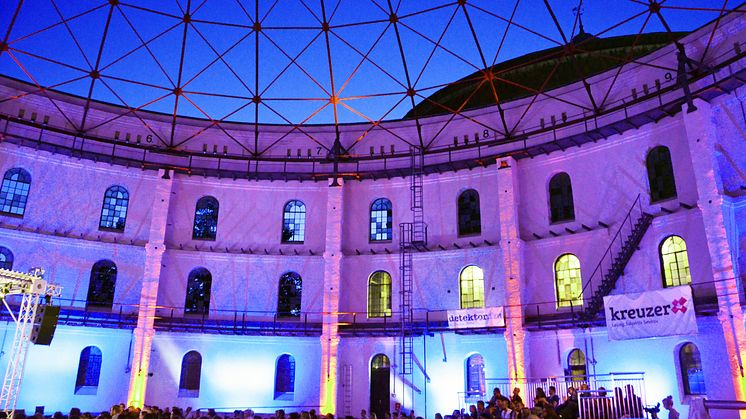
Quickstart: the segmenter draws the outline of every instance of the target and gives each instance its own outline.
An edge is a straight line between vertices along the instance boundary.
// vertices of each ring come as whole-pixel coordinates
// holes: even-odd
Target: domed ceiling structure
[[[661,70],[664,82],[676,79],[676,53],[655,62],[644,58],[663,46],[672,46],[687,33],[701,27],[712,37],[721,18],[736,8],[722,1],[560,1],[520,0],[502,1],[284,0],[266,1],[226,0],[131,0],[85,1],[29,0],[11,2],[0,10],[0,86],[0,112],[16,117],[31,102],[47,107],[49,125],[80,137],[106,141],[147,142],[149,147],[176,153],[209,153],[254,160],[300,157],[308,159],[359,158],[382,154],[397,156],[413,147],[428,152],[445,145],[437,138],[460,138],[462,131],[489,139],[513,141],[529,132],[523,120],[534,117],[530,107],[558,103],[557,116],[598,114],[618,99],[616,80],[628,68]],[[553,89],[579,82],[584,92],[559,97]],[[469,115],[471,109],[486,109],[498,117],[488,122]],[[593,76],[610,71],[613,79],[596,89]],[[473,125],[452,136],[448,125],[460,121]],[[511,117],[506,109],[522,98],[523,110]],[[440,117],[437,128],[426,129],[433,115]]]

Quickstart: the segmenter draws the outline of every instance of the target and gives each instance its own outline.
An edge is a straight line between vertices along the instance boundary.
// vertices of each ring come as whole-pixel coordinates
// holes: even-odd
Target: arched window
[[[113,303],[117,276],[117,268],[113,261],[107,260],[100,260],[94,264],[91,270],[87,299],[87,307],[106,308],[111,308]]]
[[[197,202],[195,212],[193,234],[193,239],[204,240],[215,240],[216,236],[218,220],[219,204],[216,198],[209,196],[201,197]]]
[[[13,266],[14,256],[10,249],[6,248],[7,247],[0,246],[0,269],[12,270]]]
[[[691,280],[687,250],[685,241],[680,236],[672,235],[663,240],[660,247],[660,256],[664,287],[670,287],[690,284]]]
[[[212,275],[206,268],[195,268],[190,273],[188,277],[185,305],[185,313],[189,313],[207,315],[209,311]]]
[[[555,263],[555,282],[557,297],[557,308],[563,307],[580,306],[583,304],[582,290],[582,282],[579,259],[574,254],[564,254],[559,257]]]
[[[465,267],[461,272],[459,277],[460,281],[460,301],[462,309],[473,308],[484,308],[484,274],[482,269],[477,266],[471,265]]]
[[[658,146],[650,150],[646,158],[646,165],[650,189],[651,202],[656,202],[677,197],[675,181],[670,152],[668,148],[664,146]]]
[[[370,213],[370,241],[387,241],[392,240],[392,202],[385,198],[379,198],[372,203]]]
[[[706,393],[704,374],[701,361],[700,352],[694,343],[686,343],[679,349],[679,361],[684,392],[687,395],[705,395]]]
[[[282,243],[303,243],[305,235],[306,209],[304,203],[298,200],[291,200],[285,205],[283,213]]]
[[[199,397],[199,393],[201,376],[201,370],[202,358],[198,351],[190,351],[184,355],[181,366],[181,370],[179,386],[179,397]]]
[[[458,198],[458,235],[464,235],[481,234],[481,223],[480,210],[479,195],[477,191],[472,188],[461,193]]]
[[[292,400],[294,395],[295,365],[294,357],[288,354],[282,354],[277,360],[275,376],[275,383],[274,400]]]
[[[376,271],[369,277],[368,290],[368,318],[390,317],[392,313],[392,282],[390,274],[384,271]]]
[[[102,361],[102,354],[99,348],[92,346],[88,346],[81,351],[77,375],[75,390],[75,394],[95,395],[99,384]]]
[[[115,185],[106,190],[103,202],[101,213],[100,224],[99,228],[105,230],[124,231],[128,206],[129,196],[128,191],[122,186]]]
[[[301,313],[302,280],[300,275],[295,272],[287,272],[281,276],[279,283],[278,298],[277,313],[279,317],[299,317]]]
[[[27,171],[21,168],[13,168],[5,172],[0,192],[0,212],[2,213],[20,216],[24,215],[31,182],[31,176]]]
[[[568,366],[568,371],[572,381],[587,381],[587,369],[586,358],[584,354],[581,350],[576,348],[569,353],[567,362]]]
[[[564,221],[570,221],[575,219],[573,196],[570,177],[567,173],[562,172],[555,175],[550,179],[549,188],[550,218],[552,223]]]
[[[474,354],[466,359],[466,390],[467,396],[485,395],[485,388],[484,357],[479,354]]]

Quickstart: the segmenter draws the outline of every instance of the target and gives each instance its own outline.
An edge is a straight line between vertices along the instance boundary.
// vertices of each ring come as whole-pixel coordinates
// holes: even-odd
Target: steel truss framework
[[[160,149],[177,151],[207,135],[224,137],[249,159],[280,155],[279,144],[289,137],[335,158],[364,155],[366,135],[381,129],[404,149],[421,148],[427,153],[453,120],[465,119],[508,140],[516,139],[530,108],[541,99],[550,98],[594,115],[607,107],[621,70],[630,64],[651,65],[634,58],[632,51],[645,31],[667,32],[672,43],[677,39],[670,22],[694,13],[700,16],[698,23],[715,21],[701,62],[707,59],[707,52],[723,15],[745,11],[724,1],[678,2],[674,0],[630,0],[612,23],[593,31],[599,38],[622,31],[634,37],[627,54],[622,57],[601,54],[601,58],[619,63],[612,83],[601,92],[593,89],[575,57],[586,52],[587,40],[576,38],[582,27],[581,13],[570,13],[567,4],[545,0],[422,2],[383,0],[349,1],[335,0],[176,0],[156,3],[136,0],[74,2],[75,6],[56,0],[18,0],[13,7],[4,7],[0,15],[0,71],[34,85],[30,92],[0,98],[0,105],[32,95],[42,97],[78,136],[84,136],[126,117],[135,117]],[[515,68],[491,71],[515,43],[535,49],[561,47],[520,65],[524,67],[548,58],[557,60],[538,90],[500,77]],[[417,138],[405,138],[386,124],[424,101],[449,116],[437,133],[422,135],[422,116],[412,115]],[[545,89],[561,62],[570,62],[585,87],[585,97],[573,99],[552,97]],[[519,120],[507,122],[497,80],[523,90],[532,98]],[[490,123],[474,119],[464,112],[471,97],[485,85],[489,87],[496,116]],[[471,84],[475,90],[456,107],[433,101],[430,95],[441,88]],[[91,110],[100,99],[122,107],[118,114],[104,120],[93,118]],[[82,112],[72,113],[52,90],[76,93],[82,97]],[[202,119],[201,128],[186,136],[177,135],[180,114]],[[366,128],[355,138],[340,144],[340,127],[350,120]],[[253,133],[250,139],[237,137],[225,126],[235,121],[249,123]],[[153,127],[152,113],[167,113],[171,128],[167,133]],[[275,123],[270,129],[282,131],[269,145],[259,140],[267,121]],[[321,136],[307,126],[320,123],[329,124],[334,134]],[[593,1],[581,0],[571,4],[577,11],[593,5]],[[455,81],[455,71],[476,76]],[[677,73],[675,66],[661,70]]]

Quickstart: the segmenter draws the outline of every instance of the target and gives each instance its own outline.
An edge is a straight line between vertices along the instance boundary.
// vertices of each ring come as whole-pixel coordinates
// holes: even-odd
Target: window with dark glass
[[[0,269],[12,270],[13,266],[14,256],[10,249],[6,248],[7,247],[0,246]]]
[[[181,371],[179,385],[179,397],[198,397],[200,388],[202,356],[196,351],[190,351],[184,355],[181,366]]]
[[[291,355],[283,354],[278,358],[276,368],[275,381],[274,399],[292,400],[294,393],[295,367],[295,360]]]
[[[117,268],[113,261],[107,260],[100,260],[94,264],[91,270],[87,299],[87,307],[104,308],[111,308],[113,303],[117,276]]]
[[[664,146],[658,146],[650,150],[646,158],[646,165],[650,189],[651,202],[656,202],[677,197],[674,173],[669,149]]]
[[[569,376],[571,377],[571,381],[587,381],[587,369],[586,358],[584,354],[581,350],[576,348],[571,351],[568,356],[568,362]]]
[[[570,221],[575,219],[573,196],[570,177],[567,173],[562,172],[555,175],[550,179],[549,188],[550,218],[552,222]]]
[[[283,213],[282,243],[303,243],[305,235],[306,209],[304,203],[298,200],[291,200],[285,205]]]
[[[31,184],[31,176],[27,171],[21,168],[13,168],[5,172],[2,184],[0,187],[0,213],[22,216],[24,215]]]
[[[384,271],[376,271],[369,277],[368,294],[368,318],[390,317],[392,313],[392,282],[390,274]]]
[[[555,285],[557,297],[557,307],[577,307],[583,305],[583,287],[579,260],[574,254],[564,254],[559,257],[555,263]]]
[[[93,346],[89,346],[82,349],[80,356],[75,389],[75,394],[82,394],[95,395],[99,384],[102,361],[102,354],[99,348]]]
[[[460,286],[460,300],[462,309],[473,308],[484,308],[484,273],[482,269],[477,266],[471,265],[465,267],[461,272],[459,280]]]
[[[281,276],[279,283],[277,313],[279,317],[299,317],[301,313],[302,279],[298,273],[294,272],[287,272]]]
[[[485,395],[486,384],[485,383],[484,360],[483,356],[479,354],[474,354],[466,359],[466,368],[467,386],[466,390],[467,396],[481,396]]]
[[[197,202],[195,212],[193,235],[193,239],[204,240],[216,240],[219,206],[218,200],[210,196],[201,197]]]
[[[460,194],[458,200],[458,235],[469,235],[481,233],[481,221],[479,195],[477,191],[473,189],[469,189]]]
[[[370,213],[370,241],[387,241],[392,240],[392,203],[387,199],[383,198],[379,198],[372,203]]]
[[[205,268],[195,268],[190,273],[188,277],[185,305],[185,313],[192,314],[200,314],[207,315],[209,312],[212,274]]]
[[[683,387],[685,395],[707,395],[706,391],[705,382],[700,353],[696,345],[690,342],[685,344],[680,348],[679,355],[679,360]]]
[[[128,206],[129,196],[128,191],[122,186],[115,185],[106,190],[103,202],[100,221],[100,229],[118,231],[124,231]]]
[[[685,241],[680,236],[672,235],[663,240],[660,247],[660,258],[663,277],[664,287],[671,287],[690,284],[691,280],[687,249]]]

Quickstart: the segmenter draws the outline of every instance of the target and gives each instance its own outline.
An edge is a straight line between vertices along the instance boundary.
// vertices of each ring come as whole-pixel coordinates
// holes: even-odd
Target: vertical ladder
[[[422,149],[411,147],[410,162],[411,173],[410,180],[410,207],[412,214],[412,222],[400,223],[400,278],[401,282],[400,301],[401,316],[400,323],[400,346],[401,356],[400,375],[411,375],[413,371],[413,360],[414,330],[412,294],[413,280],[413,252],[425,246],[427,242],[427,227],[424,222],[423,197],[424,154]]]
[[[353,383],[352,370],[352,365],[348,364],[342,365],[343,404],[344,402],[343,410],[346,416],[352,416],[352,387]]]

